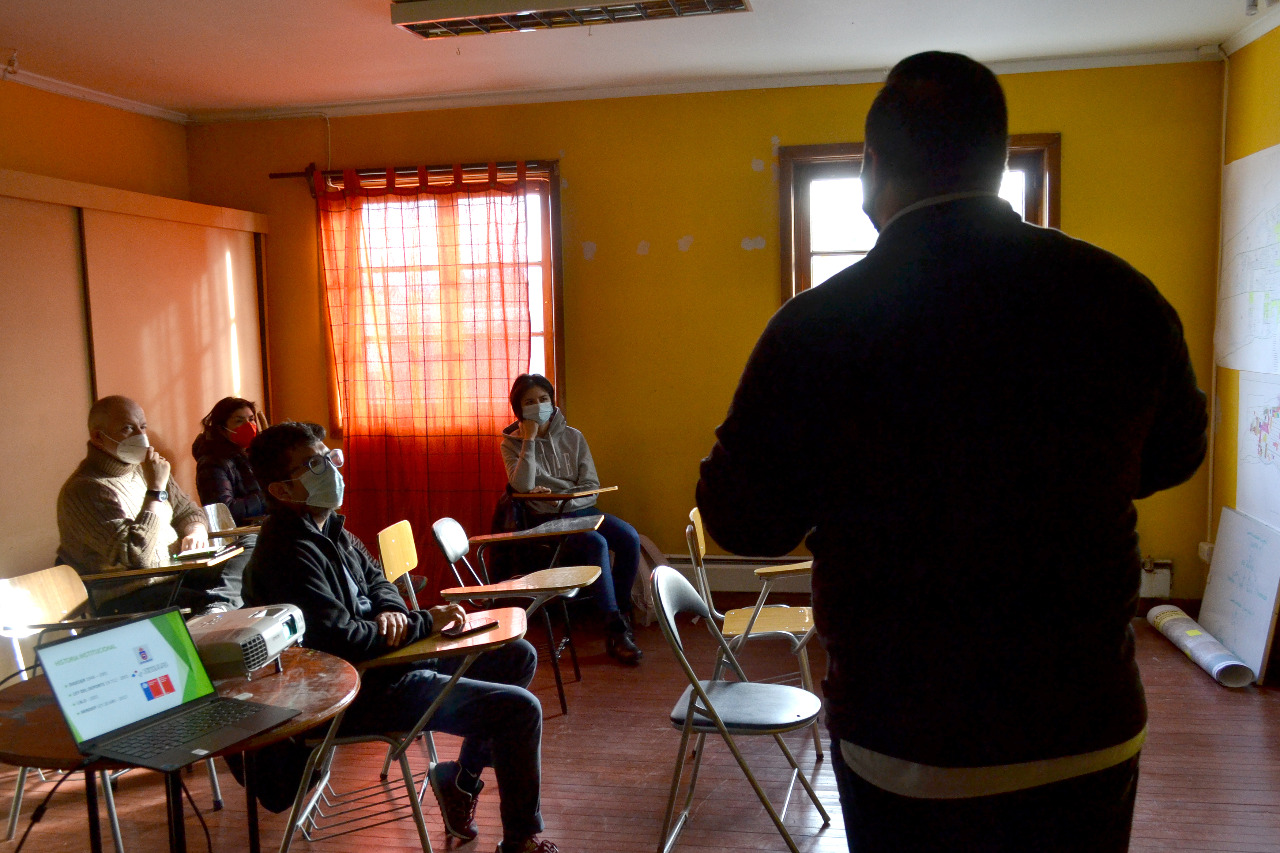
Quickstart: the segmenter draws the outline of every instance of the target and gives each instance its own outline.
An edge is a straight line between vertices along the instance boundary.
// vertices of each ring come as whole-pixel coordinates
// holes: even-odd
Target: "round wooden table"
[[[353,701],[359,689],[359,677],[354,667],[342,659],[314,650],[293,647],[281,655],[282,670],[277,673],[275,665],[261,669],[252,679],[234,678],[215,682],[219,695],[296,709],[300,713],[278,726],[214,754],[248,753],[311,729],[335,717]],[[0,691],[0,761],[20,767],[79,767],[83,761],[45,677],[39,676]],[[89,813],[90,849],[101,850],[94,778],[95,772],[131,766],[107,759],[98,759],[83,768],[86,778],[86,800]],[[246,791],[251,850],[258,850],[256,800]],[[180,818],[175,826],[171,820],[171,848],[180,849],[185,845],[185,831]],[[180,817],[181,799],[176,805]]]

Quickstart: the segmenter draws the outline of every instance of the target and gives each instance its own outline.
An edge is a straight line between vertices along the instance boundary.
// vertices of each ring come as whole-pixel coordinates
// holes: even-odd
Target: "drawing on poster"
[[[1218,294],[1215,336],[1215,361],[1218,366],[1239,370],[1280,374],[1280,146],[1274,146],[1229,164],[1224,171],[1223,196],[1222,257]]]
[[[1236,509],[1280,529],[1280,376],[1242,372],[1240,376],[1237,445],[1237,482]]]

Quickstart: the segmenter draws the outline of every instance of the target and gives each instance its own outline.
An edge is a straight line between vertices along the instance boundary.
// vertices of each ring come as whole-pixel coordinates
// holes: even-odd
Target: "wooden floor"
[[[1229,690],[1219,687],[1143,622],[1137,624],[1139,654],[1150,707],[1150,735],[1144,754],[1131,849],[1137,853],[1280,852],[1280,688]],[[568,685],[570,715],[559,715],[550,670],[544,667],[533,684],[547,711],[543,744],[543,809],[548,837],[567,853],[626,853],[655,850],[678,737],[666,719],[683,680],[655,625],[638,630],[638,640],[648,656],[637,670],[622,669],[605,658],[600,630],[586,614],[577,632],[583,651],[583,681]],[[688,851],[786,850],[725,747],[712,744],[699,786],[700,800],[678,849]],[[788,739],[803,767],[814,770],[813,782],[833,819],[826,829],[801,792],[785,818],[801,850],[822,853],[846,850],[835,783],[828,762],[816,762],[811,738],[795,736]],[[167,850],[162,789],[158,775],[135,770],[121,779],[117,796],[126,850],[135,853]],[[74,778],[62,786],[23,849],[30,851],[79,851],[87,849],[81,783]],[[246,849],[243,792],[223,767],[225,809],[211,812],[208,780],[202,771],[185,778],[211,829],[213,850],[236,851]],[[295,840],[294,851],[322,853],[357,850],[363,846],[390,851],[420,849],[411,822],[403,821],[328,841]],[[768,738],[741,741],[768,792],[777,795],[785,786],[785,763]],[[340,756],[340,789],[376,779],[383,753],[375,747],[357,747]],[[500,840],[496,788],[489,773],[479,809],[480,840],[454,850],[490,853]],[[792,660],[784,647],[761,643],[744,661],[753,678],[784,669]],[[711,644],[700,625],[683,629],[692,658],[705,660]],[[274,850],[281,837],[284,817],[263,812],[263,848]],[[424,810],[436,850],[448,847],[433,799],[428,795]],[[50,783],[30,784],[19,832]],[[189,812],[188,843],[193,852],[207,849],[199,824]],[[15,771],[0,771],[0,808],[6,809]],[[443,758],[456,754],[456,739],[436,737]],[[813,666],[819,674],[826,661],[814,648]]]

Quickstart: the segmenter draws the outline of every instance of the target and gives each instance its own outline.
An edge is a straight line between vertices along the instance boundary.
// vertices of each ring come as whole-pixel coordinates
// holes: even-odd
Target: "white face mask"
[[[309,470],[298,479],[306,489],[308,494],[305,504],[317,508],[336,509],[342,505],[345,485],[341,473],[330,463],[326,463],[321,474]]]
[[[150,446],[148,436],[144,433],[139,433],[127,437],[123,440],[116,442],[116,449],[113,455],[121,461],[127,464],[140,464],[146,457],[147,451]],[[110,436],[103,436],[114,442]]]
[[[522,408],[522,418],[533,421],[541,425],[547,423],[550,419],[554,410],[554,405],[550,402],[542,402],[542,403],[527,405]]]

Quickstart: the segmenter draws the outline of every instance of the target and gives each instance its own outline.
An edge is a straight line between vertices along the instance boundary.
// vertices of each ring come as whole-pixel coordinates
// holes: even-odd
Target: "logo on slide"
[[[148,701],[152,700],[171,693],[175,693],[175,688],[172,683],[170,677],[166,674],[154,679],[144,682],[141,686],[145,696]]]
[[[135,648],[135,653],[139,663],[146,663],[152,660],[151,656],[146,646],[140,646]]]

